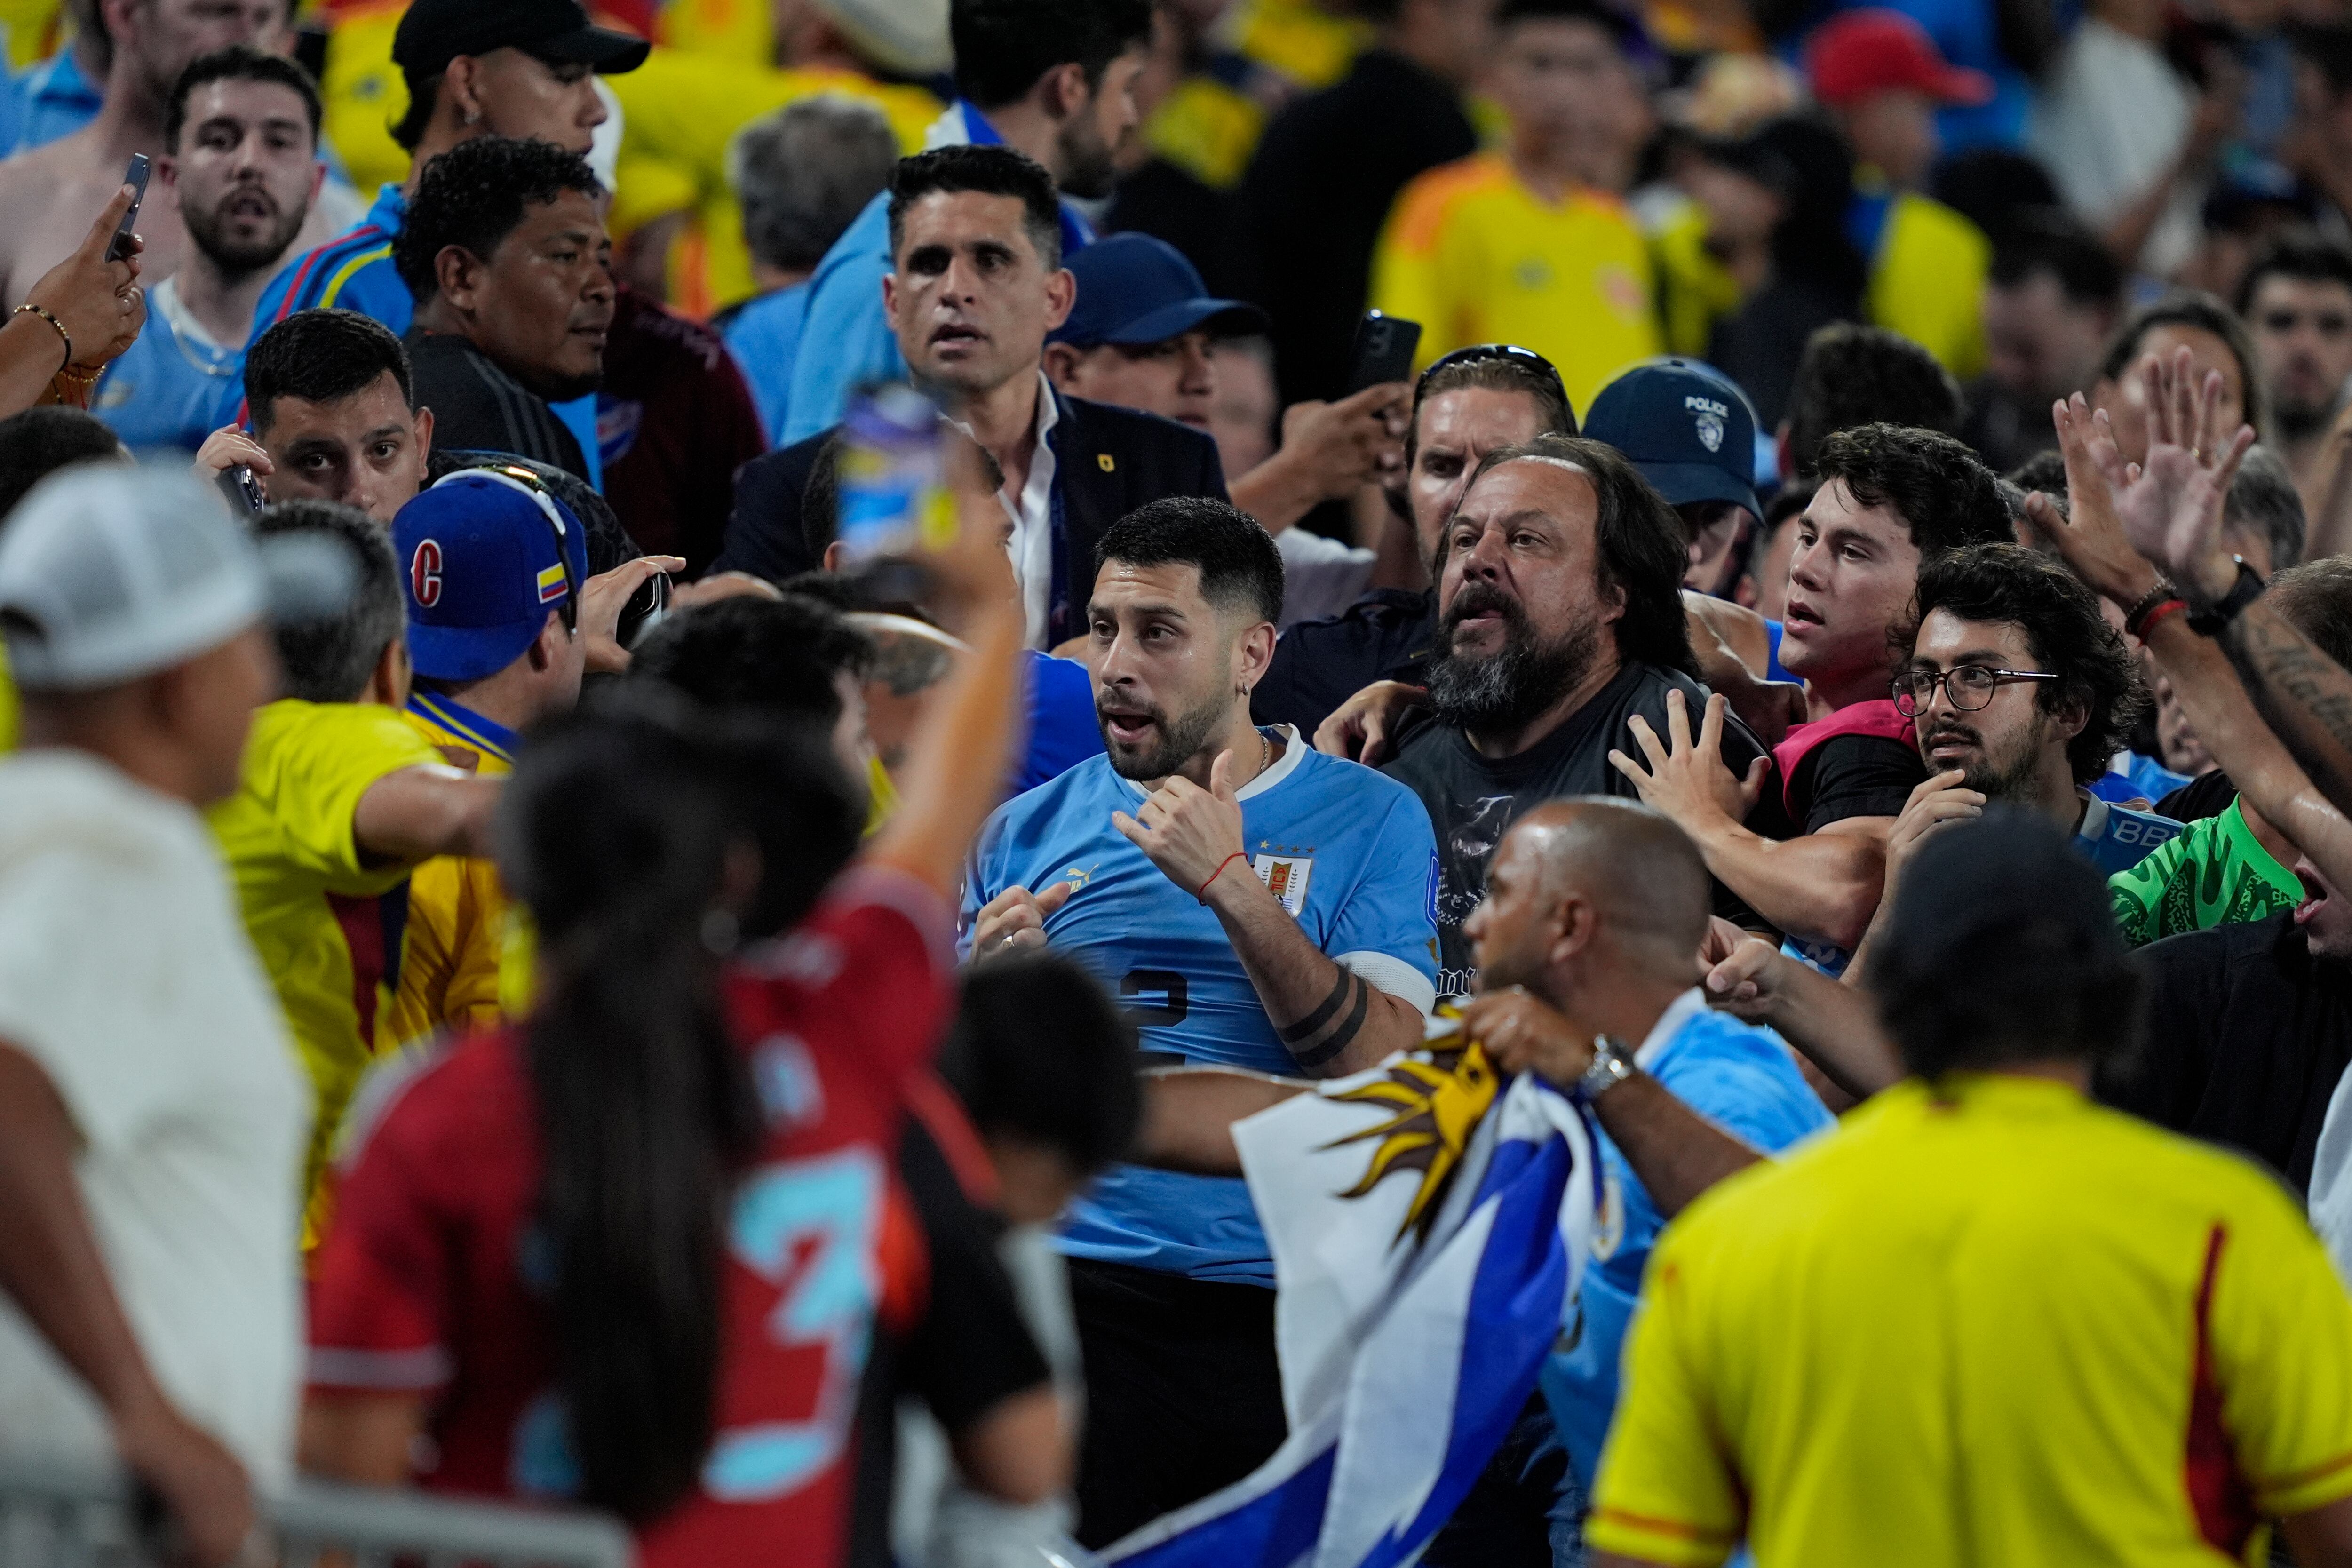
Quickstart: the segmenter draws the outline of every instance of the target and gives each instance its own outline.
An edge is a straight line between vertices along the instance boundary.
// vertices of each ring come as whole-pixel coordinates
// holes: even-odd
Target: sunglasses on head
[[[1556,367],[1547,358],[1530,350],[1513,344],[1496,342],[1463,347],[1441,356],[1423,370],[1416,381],[1416,400],[1421,396],[1431,379],[1440,372],[1451,367],[1486,363],[1506,363],[1515,364],[1546,384],[1547,389],[1558,395],[1564,405],[1568,401],[1563,382]]]
[[[529,496],[550,524],[553,533],[557,558],[567,593],[557,612],[566,628],[576,628],[581,585],[567,547],[571,527],[552,492],[537,474],[518,466],[505,464],[457,469],[437,481],[435,488],[464,478],[483,477]]]

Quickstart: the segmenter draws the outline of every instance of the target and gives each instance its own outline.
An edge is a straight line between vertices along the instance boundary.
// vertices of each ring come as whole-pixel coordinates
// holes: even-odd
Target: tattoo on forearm
[[[1332,991],[1308,1016],[1277,1031],[1297,1065],[1305,1069],[1319,1067],[1337,1058],[1358,1037],[1368,1016],[1372,987],[1360,976],[1343,968]]]
[[[2231,622],[2221,641],[2261,712],[2296,757],[2333,797],[2343,798],[2352,788],[2352,678],[2269,607],[2256,604]]]

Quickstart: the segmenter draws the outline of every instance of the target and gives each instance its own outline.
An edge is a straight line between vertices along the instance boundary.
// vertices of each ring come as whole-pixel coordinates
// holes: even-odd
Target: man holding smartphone
[[[283,0],[144,0],[126,10],[123,28],[116,32],[103,108],[94,121],[79,132],[0,165],[0,307],[13,308],[42,273],[74,249],[91,213],[101,209],[125,182],[125,165],[134,153],[153,156],[166,145],[165,122],[173,85],[196,58],[237,43],[274,51],[287,42],[289,7]],[[143,242],[142,277],[150,285],[179,270],[188,252],[188,234],[174,203],[151,198],[142,207],[135,226]],[[327,218],[314,206],[297,240],[314,244],[331,231]]]
[[[274,271],[294,247],[325,176],[317,151],[320,109],[316,85],[305,68],[289,59],[240,45],[205,54],[181,74],[167,110],[156,200],[176,203],[192,244],[184,266],[149,291],[150,321],[134,345],[107,369],[91,407],[133,449],[162,447],[198,449],[211,431],[232,419],[241,395],[240,373],[255,307]]]

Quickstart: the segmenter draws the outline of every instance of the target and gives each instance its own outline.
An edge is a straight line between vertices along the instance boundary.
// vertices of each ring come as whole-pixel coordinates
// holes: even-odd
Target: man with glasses
[[[1791,940],[1793,952],[1832,973],[1841,973],[1880,903],[1885,837],[1925,773],[1909,719],[1895,710],[1888,686],[1919,576],[1927,564],[1958,548],[2011,540],[2013,529],[1991,473],[1955,439],[1926,429],[1871,424],[1830,434],[1813,456],[1822,484],[1796,527],[1780,662],[1805,682],[1811,720],[1790,730],[1774,750],[1776,768],[1769,779],[1726,780],[1693,710],[1663,732],[1636,734],[1621,762],[1647,802],[1693,835],[1715,876]],[[1752,830],[1726,807],[1737,783],[1775,793],[1798,837],[1777,841]]]
[[[2310,486],[2352,373],[2352,252],[2336,241],[2309,233],[2279,237],[2256,258],[2240,287],[2236,305],[2252,332],[2258,362],[2256,372],[2268,395],[2282,453],[2315,513],[2322,498]]]
[[[2088,791],[2148,702],[2135,658],[2101,612],[2097,598],[2061,562],[2018,545],[1990,544],[1945,554],[1919,569],[1910,657],[1893,679],[1893,705],[1909,722],[1931,774],[1915,789],[1888,835],[1885,891],[1874,935],[1920,844],[1951,824],[1975,819],[1994,801],[2044,815],[2071,835],[2074,847],[2106,875],[2128,869],[2182,830],[2178,821],[2110,804]]]

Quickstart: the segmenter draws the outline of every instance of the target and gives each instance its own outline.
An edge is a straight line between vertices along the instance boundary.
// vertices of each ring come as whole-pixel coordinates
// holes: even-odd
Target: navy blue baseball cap
[[[1635,465],[1670,506],[1711,501],[1737,503],[1760,518],[1763,513],[1754,489],[1756,449],[1754,411],[1741,388],[1719,372],[1696,361],[1671,358],[1649,362],[1622,374],[1600,391],[1585,416],[1583,435],[1613,447]]]
[[[1263,332],[1268,324],[1261,310],[1244,301],[1210,298],[1204,281],[1191,261],[1171,245],[1152,236],[1127,231],[1109,236],[1071,255],[1066,264],[1077,280],[1076,300],[1067,321],[1047,341],[1087,349],[1105,344],[1139,346],[1161,342],[1195,330],[1211,328],[1231,333]]]
[[[587,573],[585,531],[574,515],[533,475],[521,468],[470,468],[455,471],[411,500],[394,518],[392,541],[403,571],[410,657],[416,674],[452,682],[478,679],[502,670],[522,656],[540,636],[549,613],[574,603]]]

